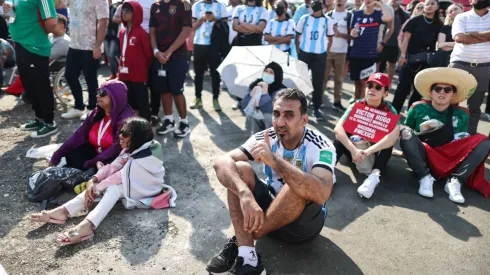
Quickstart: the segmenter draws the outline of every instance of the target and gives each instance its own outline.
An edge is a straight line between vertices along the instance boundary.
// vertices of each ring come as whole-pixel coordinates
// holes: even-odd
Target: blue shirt
[[[331,21],[325,16],[315,17],[310,14],[308,14],[301,17],[296,27],[296,33],[301,34],[300,43],[300,49],[304,52],[318,54],[322,54],[326,52],[328,48],[328,41],[327,36],[334,36],[333,27]]]
[[[291,19],[280,21],[276,19],[271,19],[267,24],[264,30],[264,34],[270,35],[274,37],[294,36],[294,29],[295,29],[293,20]],[[290,49],[290,43],[286,43],[288,44],[275,44],[274,46],[283,51],[286,51]]]
[[[301,17],[306,14],[310,14],[312,10],[311,9],[311,8],[306,6],[306,4],[301,4],[297,9],[293,17],[293,20],[295,23],[297,25]]]
[[[206,12],[212,12],[218,21],[223,18],[227,18],[227,12],[225,4],[219,1],[215,0],[207,2],[205,0],[201,0],[193,4],[192,9],[192,18],[196,20],[204,16]],[[211,45],[211,35],[214,23],[215,22],[206,22],[208,21],[202,23],[196,31],[194,38],[193,43],[199,45]]]
[[[352,28],[357,28],[359,31],[358,36],[353,40],[353,44],[350,56],[352,57],[368,59],[373,59],[377,57],[377,45],[379,30],[382,21],[381,19],[382,15],[382,11],[375,10],[372,14],[368,15],[364,14],[363,10],[355,11],[352,23]]]

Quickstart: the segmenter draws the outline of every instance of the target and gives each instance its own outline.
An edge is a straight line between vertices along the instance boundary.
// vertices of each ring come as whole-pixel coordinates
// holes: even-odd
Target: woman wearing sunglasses
[[[363,140],[352,141],[359,136],[355,137],[344,130],[344,123],[349,116],[354,104],[358,103],[387,112],[397,114],[396,110],[388,103],[383,100],[388,95],[389,89],[391,83],[388,75],[381,73],[375,73],[370,75],[366,83],[365,97],[357,101],[348,108],[338,122],[334,130],[336,138],[334,143],[337,155],[337,162],[345,154],[352,161],[358,163],[362,162],[369,156],[374,155],[374,161],[369,176],[357,190],[360,196],[369,199],[372,195],[376,187],[380,181],[380,174],[384,171],[389,160],[392,154],[393,147],[399,137],[400,125],[396,126],[393,131],[384,136],[378,143],[372,144],[366,149],[362,150],[357,147],[354,142],[359,143]]]
[[[164,184],[165,170],[163,166],[163,156],[161,144],[153,139],[154,135],[150,123],[145,119],[133,117],[125,121],[118,138],[118,142],[123,149],[119,157],[110,164],[103,166],[89,182],[87,190],[58,208],[32,215],[31,220],[37,222],[64,224],[68,217],[73,217],[83,210],[88,209],[97,197],[101,197],[100,201],[93,211],[79,224],[66,232],[57,235],[56,240],[60,245],[69,245],[90,239],[94,236],[94,231],[120,198],[127,209],[136,208],[162,208],[175,207],[176,194],[172,187]]]
[[[486,136],[479,134],[470,136],[468,132],[469,120],[468,110],[457,105],[473,94],[477,86],[477,81],[472,75],[463,70],[454,68],[441,67],[437,68],[426,69],[418,73],[415,78],[415,86],[420,95],[426,99],[413,105],[408,112],[401,135],[400,145],[410,167],[420,180],[419,195],[430,198],[434,196],[433,189],[434,178],[441,179],[446,179],[445,191],[449,196],[450,201],[463,204],[465,200],[461,193],[461,184],[466,183],[470,188],[479,190],[486,197],[490,196],[490,183],[485,180],[484,173],[484,162],[490,151],[490,139]]]
[[[63,144],[53,155],[49,164],[55,166],[59,164],[61,159],[65,157],[68,167],[80,169],[85,171],[91,168],[95,168],[98,162],[105,164],[109,163],[117,157],[121,150],[118,138],[119,134],[119,130],[126,118],[134,116],[133,111],[127,102],[127,89],[123,82],[116,80],[111,80],[102,84],[97,93],[97,107],[92,111],[84,122]],[[86,171],[89,175],[94,173],[95,169],[90,169],[93,171]]]

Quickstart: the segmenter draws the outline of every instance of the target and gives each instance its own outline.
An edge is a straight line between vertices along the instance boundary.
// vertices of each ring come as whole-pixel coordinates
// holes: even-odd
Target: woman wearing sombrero
[[[470,188],[479,190],[485,197],[490,197],[490,183],[484,179],[484,161],[490,151],[490,139],[484,135],[478,134],[470,136],[468,132],[469,115],[467,109],[457,105],[471,96],[477,87],[477,82],[472,75],[462,69],[440,67],[423,70],[416,75],[414,82],[416,89],[425,100],[412,104],[404,123],[406,127],[402,129],[400,145],[410,167],[418,177],[420,185],[419,194],[425,197],[433,197],[433,184],[435,179],[446,179],[445,191],[449,194],[449,199],[457,203],[464,203],[464,198],[461,193],[461,184],[466,183]]]

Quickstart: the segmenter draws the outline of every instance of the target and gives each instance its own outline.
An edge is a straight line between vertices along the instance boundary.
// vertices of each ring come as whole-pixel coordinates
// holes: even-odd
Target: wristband
[[[160,52],[159,51],[156,47],[153,51],[153,54],[156,55],[156,53]]]

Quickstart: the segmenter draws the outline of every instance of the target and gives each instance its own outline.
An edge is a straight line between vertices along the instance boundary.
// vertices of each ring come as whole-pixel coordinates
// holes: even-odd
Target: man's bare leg
[[[162,94],[161,98],[164,114],[165,116],[172,115],[173,95],[169,92]]]
[[[395,72],[396,63],[389,63],[388,61],[388,74],[390,81],[390,83],[392,83]],[[391,88],[390,86],[389,88]]]
[[[185,119],[187,116],[186,103],[184,95],[181,94],[174,97],[176,105],[177,110],[181,119]]]

